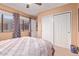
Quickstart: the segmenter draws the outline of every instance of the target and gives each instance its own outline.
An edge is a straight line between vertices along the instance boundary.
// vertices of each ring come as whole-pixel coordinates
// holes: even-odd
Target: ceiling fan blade
[[[42,3],[33,3],[37,5],[42,5]],[[26,8],[29,8],[30,6],[30,4],[28,4],[27,3]]]
[[[42,5],[42,3],[34,3],[38,5]]]

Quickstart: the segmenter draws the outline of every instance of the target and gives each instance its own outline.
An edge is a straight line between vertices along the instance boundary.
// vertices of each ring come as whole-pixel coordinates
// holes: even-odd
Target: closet
[[[53,15],[45,16],[42,18],[42,39],[45,39],[53,43],[53,45],[65,48],[70,49],[71,41],[71,13],[69,12],[66,12],[57,14]]]

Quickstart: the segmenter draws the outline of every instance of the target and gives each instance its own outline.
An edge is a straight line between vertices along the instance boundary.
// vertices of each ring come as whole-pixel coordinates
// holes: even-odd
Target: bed
[[[54,49],[52,43],[49,42],[45,40],[31,37],[23,37],[19,38],[9,39],[4,41],[0,41],[0,56],[50,56],[54,55],[55,50]]]

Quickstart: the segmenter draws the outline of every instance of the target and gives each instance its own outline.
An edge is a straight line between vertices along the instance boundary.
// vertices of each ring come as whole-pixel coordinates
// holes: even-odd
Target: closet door
[[[71,42],[71,37],[70,24],[70,13],[63,13],[61,14],[56,15],[52,16],[55,18],[53,18],[54,20],[54,42],[56,46],[59,46],[64,48],[68,48],[69,50]]]
[[[42,39],[48,40],[49,41],[53,43],[53,16],[51,15],[47,16],[44,16],[42,19]]]

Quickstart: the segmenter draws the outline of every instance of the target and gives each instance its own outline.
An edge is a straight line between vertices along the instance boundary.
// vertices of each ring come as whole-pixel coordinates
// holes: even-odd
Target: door
[[[68,13],[64,13],[55,15],[53,16],[54,22],[54,42],[56,46],[60,46],[61,47],[70,49],[71,41],[71,34],[70,21],[70,17],[71,19],[70,14],[68,11]]]
[[[42,19],[42,39],[48,40],[49,41],[53,43],[53,16],[51,15],[47,16],[44,16]]]

